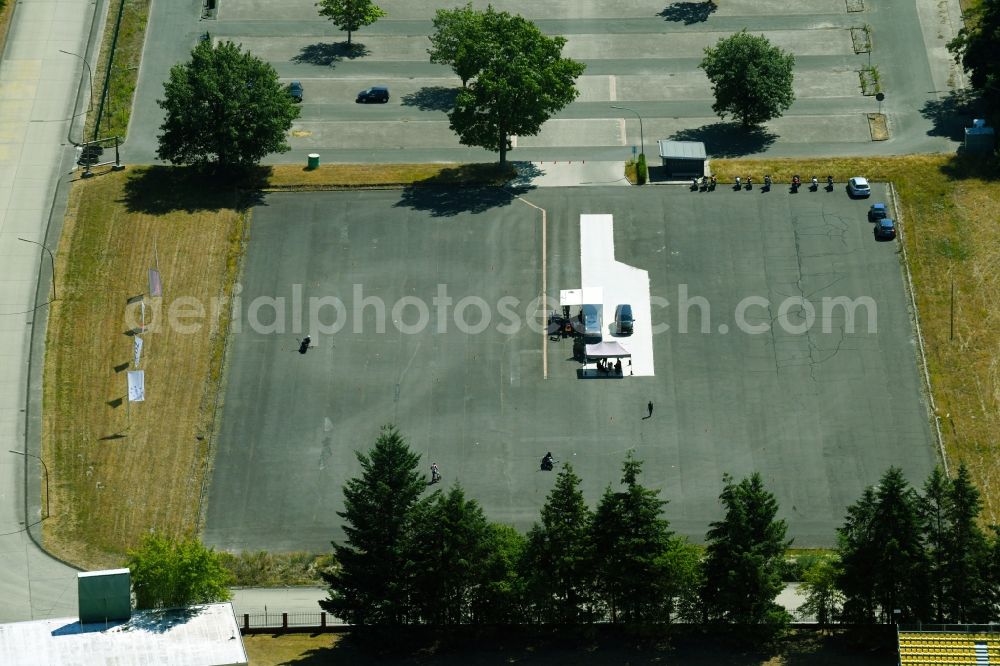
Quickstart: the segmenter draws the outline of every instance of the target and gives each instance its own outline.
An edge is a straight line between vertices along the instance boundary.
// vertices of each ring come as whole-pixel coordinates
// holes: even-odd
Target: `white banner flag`
[[[134,367],[138,368],[140,364],[141,353],[143,346],[143,340],[138,336],[134,336]]]
[[[144,371],[140,370],[136,371],[130,371],[127,373],[128,387],[128,401],[133,402],[144,401]]]

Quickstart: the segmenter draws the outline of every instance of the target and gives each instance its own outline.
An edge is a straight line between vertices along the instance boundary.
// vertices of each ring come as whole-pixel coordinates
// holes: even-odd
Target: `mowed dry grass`
[[[207,472],[223,350],[225,309],[210,314],[210,302],[221,297],[235,279],[245,218],[234,194],[204,194],[204,183],[172,181],[164,170],[138,170],[100,175],[74,184],[57,260],[60,299],[52,304],[47,334],[43,418],[43,453],[50,471],[50,517],[44,524],[45,545],[53,554],[89,569],[118,565],[123,552],[151,530],[168,534],[194,534],[198,530],[200,498]],[[146,376],[146,402],[126,403],[126,369],[131,369],[134,338],[127,334],[126,301],[147,291],[147,270],[158,262],[164,288],[164,299],[146,298],[149,328],[145,334],[141,366]],[[161,303],[188,296],[205,305],[206,315],[198,332],[182,333],[153,319]]]
[[[1000,292],[1000,175],[996,161],[942,156],[817,160],[726,160],[713,162],[713,167],[725,183],[731,183],[734,176],[751,174],[759,184],[766,172],[784,182],[774,187],[784,187],[796,172],[806,181],[814,175],[823,180],[828,173],[835,177],[838,196],[842,196],[847,178],[860,175],[879,181],[892,181],[898,191],[903,223],[902,227],[926,349],[931,385],[949,464],[953,467],[965,461],[983,494],[985,522],[1000,523],[1000,457],[995,450],[1000,432],[1000,304],[996,297]],[[951,329],[952,288],[954,283],[954,336]],[[803,189],[798,196],[820,196]],[[862,216],[857,223],[867,224]]]
[[[389,187],[412,185],[444,185],[463,184],[501,185],[514,175],[510,165],[503,169],[494,163],[461,164],[455,163],[434,164],[336,164],[322,165],[312,170],[296,165],[281,165],[262,167],[259,174],[264,188],[299,190],[363,187]]]

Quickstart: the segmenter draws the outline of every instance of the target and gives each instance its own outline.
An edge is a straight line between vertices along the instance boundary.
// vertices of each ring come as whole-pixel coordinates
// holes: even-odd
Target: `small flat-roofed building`
[[[987,126],[984,119],[974,119],[972,127],[965,128],[965,133],[964,148],[967,153],[984,154],[990,154],[995,150],[996,144],[996,139],[994,129]]]
[[[683,177],[705,176],[705,164],[707,157],[704,142],[665,140],[657,140],[662,166],[668,176]]]
[[[122,666],[245,666],[248,662],[232,603],[214,603],[171,609],[131,610],[130,569],[117,569],[78,573],[78,617],[60,618],[0,624],[0,666],[80,666],[94,664]]]
[[[12,623],[0,625],[0,664],[7,666],[76,666],[86,664],[112,664],[120,666],[242,666],[248,663],[237,620],[231,602],[192,606],[187,608],[132,611],[131,618],[125,621],[112,621],[83,624],[76,618],[61,618]]]

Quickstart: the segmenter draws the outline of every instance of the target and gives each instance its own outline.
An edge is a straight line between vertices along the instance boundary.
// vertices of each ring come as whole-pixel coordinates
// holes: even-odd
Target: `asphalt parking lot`
[[[528,528],[556,478],[539,470],[538,461],[546,451],[575,465],[590,503],[620,478],[620,462],[630,448],[645,462],[644,483],[662,490],[674,529],[699,541],[720,512],[717,498],[725,471],[739,477],[758,470],[776,494],[797,546],[829,546],[849,504],[891,464],[899,465],[913,482],[922,482],[936,461],[916,361],[915,345],[896,242],[875,243],[865,215],[869,201],[850,201],[844,191],[790,194],[780,185],[773,191],[691,193],[680,187],[612,188],[553,188],[527,192],[524,198],[547,211],[547,292],[580,286],[580,213],[614,214],[616,259],[649,272],[651,294],[670,302],[653,308],[654,323],[670,327],[654,337],[655,376],[596,381],[578,379],[570,340],[551,341],[522,322],[539,310],[531,301],[542,291],[541,218],[539,211],[507,195],[484,192],[341,192],[269,195],[254,212],[241,295],[241,329],[231,337],[226,397],[205,533],[206,543],[225,549],[325,550],[340,533],[341,486],[360,471],[353,451],[370,447],[383,423],[397,423],[426,468],[437,461],[447,485],[456,480],[483,505],[490,519]],[[338,297],[344,304],[341,331],[312,333],[312,348],[300,355],[299,342],[309,328],[309,297]],[[872,299],[876,329],[871,333],[862,308],[851,333],[843,309],[823,310],[823,298]],[[266,328],[275,309],[258,297],[285,298],[284,332],[251,329],[251,309]],[[361,299],[375,297],[386,305],[385,330],[379,333],[376,304],[354,316]],[[339,316],[332,304],[319,317],[329,325]],[[442,285],[451,301],[443,314],[438,306]],[[547,346],[549,378],[543,379],[543,346]],[[297,291],[303,326],[295,331]],[[463,311],[465,331],[455,324],[455,310]],[[811,304],[817,313],[810,327],[804,318]],[[480,333],[481,309],[492,314]],[[655,404],[653,417],[645,419],[647,400]],[[417,301],[427,304],[425,323]],[[878,184],[872,202],[885,194]]]
[[[537,136],[514,137],[513,159],[528,161],[626,160],[644,137],[646,154],[655,154],[657,138],[704,141],[710,157],[764,154],[779,156],[876,155],[953,150],[962,137],[962,119],[954,114],[951,94],[963,79],[945,46],[961,25],[958,1],[894,0],[846,4],[841,0],[801,0],[795,3],[754,0],[727,0],[714,6],[695,0],[580,0],[541,3],[524,0],[501,0],[491,3],[499,10],[520,14],[536,23],[542,32],[567,38],[564,54],[587,65],[577,84],[581,96],[544,125]],[[163,111],[156,104],[172,64],[190,59],[190,50],[206,31],[215,41],[232,40],[272,65],[284,82],[299,80],[304,86],[304,100],[289,137],[290,152],[269,156],[267,161],[304,163],[307,153],[319,152],[324,162],[489,161],[494,154],[460,144],[445,115],[461,83],[448,66],[429,63],[427,52],[434,11],[443,5],[396,0],[378,0],[388,15],[351,35],[357,50],[346,49],[346,36],[317,14],[314,0],[219,0],[215,16],[200,21],[202,2],[153,3],[130,134],[123,148],[126,162],[153,162]],[[714,111],[711,84],[697,65],[706,47],[744,27],[795,55],[794,106],[756,133],[719,120]],[[858,70],[877,66],[887,95],[882,105],[861,93]],[[391,98],[387,105],[355,105],[356,92],[375,84],[389,86]],[[891,133],[887,141],[872,141],[866,113],[885,112]],[[867,26],[872,30],[873,51],[856,52],[852,34]]]

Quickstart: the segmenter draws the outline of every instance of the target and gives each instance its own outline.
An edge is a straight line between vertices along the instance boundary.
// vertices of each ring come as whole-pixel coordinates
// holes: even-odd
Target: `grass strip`
[[[323,586],[321,574],[331,568],[334,562],[330,553],[320,555],[306,552],[272,553],[265,551],[254,551],[235,554],[225,552],[221,553],[223,564],[232,576],[232,586],[243,587]]]
[[[514,167],[508,164],[503,170],[495,163],[460,164],[449,163],[445,164],[336,164],[322,165],[312,170],[296,165],[281,165],[259,168],[254,178],[259,179],[262,188],[273,190],[316,190],[346,188],[365,188],[409,186],[490,185],[497,186],[505,184],[515,175]]]
[[[14,3],[7,0],[0,0],[0,58],[4,51],[7,36],[12,19]]]
[[[109,67],[111,71],[101,122],[95,138],[126,137],[138,75],[150,7],[150,0],[124,0],[123,13],[113,60],[109,62],[112,41],[119,3],[113,1],[109,9],[101,46],[101,57],[94,72],[95,96],[95,107],[93,113],[88,115],[85,133],[87,141],[95,137],[96,114],[100,95]]]
[[[208,470],[214,416],[229,312],[224,300],[236,278],[247,216],[235,191],[213,193],[184,180],[183,171],[132,169],[119,173],[109,172],[74,184],[57,259],[60,298],[52,304],[47,336],[43,398],[43,454],[51,473],[51,517],[44,522],[44,545],[55,555],[91,569],[119,565],[122,553],[150,531],[170,534],[195,534],[198,529],[201,493]],[[141,366],[146,375],[146,401],[128,404],[126,397],[126,371],[131,369],[134,336],[125,315],[127,301],[147,291],[147,270],[159,265],[165,297],[161,299],[146,297],[148,330],[140,335],[144,341]],[[205,307],[204,315],[183,320],[193,327],[188,332],[164,325],[166,310],[180,299],[188,299],[189,308]]]

